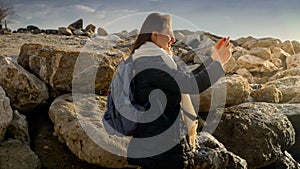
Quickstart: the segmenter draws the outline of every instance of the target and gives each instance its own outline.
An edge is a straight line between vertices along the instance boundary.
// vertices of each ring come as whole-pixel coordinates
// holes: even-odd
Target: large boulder
[[[279,47],[291,55],[295,54],[295,51],[292,43],[290,42],[292,41],[287,41],[289,40],[285,41],[277,46]]]
[[[0,168],[3,169],[40,169],[41,167],[40,161],[37,155],[31,150],[29,146],[17,140],[7,140],[9,141],[1,142],[0,145]]]
[[[68,28],[73,31],[79,29],[83,29],[83,19],[78,19],[78,20],[69,25]]]
[[[269,78],[269,81],[271,81],[279,79],[290,76],[300,76],[300,67],[295,68],[289,69],[288,69],[284,71],[281,71],[277,73]]]
[[[250,95],[254,98],[255,101],[260,102],[277,103],[281,102],[282,98],[282,92],[273,84],[269,85],[264,85],[262,88],[252,91]]]
[[[199,111],[204,112],[208,112],[211,108],[211,110],[215,110],[217,108],[225,106],[230,106],[237,105],[246,101],[250,93],[250,89],[249,84],[247,80],[241,76],[237,75],[233,75],[235,76],[221,78],[212,86],[211,87],[200,94],[200,100]]]
[[[104,54],[88,53],[87,52],[73,51],[66,49],[61,49],[43,45],[37,44],[26,44],[21,47],[21,51],[18,59],[18,63],[31,72],[43,80],[47,84],[51,87],[51,96],[55,97],[65,93],[69,93],[72,92],[72,86],[76,86],[76,92],[87,92],[84,90],[89,90],[89,92],[94,92],[104,94],[108,87],[112,78],[115,68],[112,61],[111,57]]]
[[[108,35],[107,31],[103,28],[99,27],[97,30],[97,34],[100,36],[107,36]]]
[[[290,43],[292,43],[295,53],[296,54],[300,53],[300,43],[297,41],[293,41]]]
[[[249,169],[259,168],[268,165],[277,161],[281,154],[295,143],[295,132],[293,126],[286,116],[282,113],[273,105],[266,103],[258,103],[254,102],[252,103],[245,103],[235,106],[223,109],[218,109],[216,114],[222,114],[221,120],[213,134],[221,143],[223,143],[228,150],[234,153],[247,161]],[[217,125],[213,123],[207,125]]]
[[[11,122],[13,117],[13,113],[11,108],[10,105],[10,101],[8,97],[7,98],[5,92],[1,86],[0,87],[0,141],[1,141],[7,130]]]
[[[66,94],[68,95],[63,95],[55,99],[51,105],[49,111],[49,116],[54,124],[54,128],[60,142],[65,143],[72,152],[80,159],[100,166],[112,168],[121,168],[128,163],[125,157],[116,155],[106,150],[105,148],[110,147],[113,151],[123,155],[127,153],[127,147],[129,142],[129,138],[113,136],[108,134],[104,128],[102,121],[102,117],[106,106],[106,98],[101,96],[85,95],[76,95]]]
[[[262,169],[298,169],[300,168],[300,164],[294,159],[293,158],[287,151],[284,151],[279,159],[275,162],[265,167],[261,168]]]
[[[237,62],[240,68],[245,68],[251,72],[273,72],[278,70],[278,69],[274,64],[267,60],[265,60],[261,58],[251,55],[244,55],[238,58]]]
[[[275,87],[281,91],[282,95],[281,103],[300,103],[300,76],[289,76],[283,78],[265,83],[266,86],[274,85]]]
[[[266,48],[270,48],[272,46],[276,46],[280,44],[282,42],[278,39],[272,38],[262,38],[260,39],[256,39],[250,40],[243,44],[242,47],[243,47],[250,50],[250,49],[258,47]]]
[[[266,48],[256,47],[258,48],[252,48],[250,51],[250,55],[253,55],[261,58],[265,60],[269,60],[270,58],[271,53],[270,49]]]
[[[280,112],[286,115],[292,124],[295,130],[296,134],[295,144],[287,151],[291,152],[297,161],[300,161],[300,104],[273,104]]]
[[[193,168],[196,169],[206,169],[217,168],[222,169],[220,168],[240,169],[245,169],[247,168],[247,164],[246,160],[245,160],[231,152],[226,149],[222,143],[221,143],[211,135],[209,133],[205,132],[201,132],[197,135],[196,140],[196,148],[194,152],[193,153],[193,160],[192,158],[194,164]]]
[[[59,27],[58,30],[60,34],[69,36],[74,34],[72,32],[69,28],[67,28],[63,27]]]
[[[300,67],[300,53],[293,55],[286,58],[286,61],[287,69],[295,68],[296,67]]]
[[[48,89],[45,83],[32,74],[25,70],[24,68],[8,57],[0,57],[0,84],[4,89],[6,91],[7,95],[10,99],[12,106],[18,110],[26,112],[32,110],[38,106],[39,104],[48,99],[49,95],[48,94]]]

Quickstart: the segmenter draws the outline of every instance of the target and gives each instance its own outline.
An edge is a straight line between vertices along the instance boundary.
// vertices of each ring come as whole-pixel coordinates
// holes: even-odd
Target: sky
[[[173,29],[186,29],[194,31],[205,31],[220,36],[230,36],[233,40],[242,37],[252,36],[256,38],[269,37],[279,38],[283,41],[288,40],[295,40],[300,41],[300,0],[184,0],[89,0],[1,0],[3,1],[12,4],[15,10],[15,16],[9,19],[14,22],[7,25],[13,30],[30,25],[35,25],[42,29],[58,29],[58,27],[66,27],[77,19],[82,18],[85,26],[89,24],[93,24],[97,27],[103,27],[110,33],[119,32],[123,30],[129,31],[140,28],[143,21],[148,14],[152,12],[159,12],[171,15],[173,22]]]

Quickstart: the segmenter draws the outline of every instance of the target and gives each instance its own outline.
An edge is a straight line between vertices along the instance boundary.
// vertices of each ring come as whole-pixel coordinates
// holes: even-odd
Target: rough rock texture
[[[113,75],[114,71],[112,60],[108,57],[101,54],[88,53],[84,52],[63,50],[64,49],[58,49],[48,46],[37,44],[26,44],[22,46],[19,58],[18,59],[18,63],[31,72],[42,79],[46,83],[51,87],[51,95],[54,97],[63,94],[72,92],[72,83],[83,83],[81,84],[76,84],[76,87],[81,87],[76,89],[76,92],[85,92],[81,90],[89,89],[93,90],[97,93],[105,93],[107,88],[109,85]],[[84,78],[78,81],[72,77],[75,75],[75,78]],[[86,80],[89,79],[90,81]]]
[[[249,95],[255,99],[255,101],[260,102],[277,103],[281,102],[282,98],[282,93],[279,89],[278,90],[274,84],[270,85],[267,85],[263,86],[263,88],[250,92],[252,93]]]
[[[291,122],[295,130],[296,134],[296,140],[295,144],[287,151],[291,152],[297,161],[300,161],[300,104],[273,104],[280,112],[286,115]]]
[[[275,85],[277,89],[278,89],[281,91],[282,95],[281,103],[300,103],[300,76],[289,76],[280,79],[268,82],[265,84],[266,86],[271,85]]]
[[[13,113],[13,119],[9,126],[8,131],[9,138],[10,138],[21,141],[21,142],[27,144],[29,147],[30,143],[30,138],[28,128],[28,124],[25,116],[17,112],[19,111],[15,110]]]
[[[259,39],[254,39],[246,42],[241,46],[247,49],[250,49],[258,47],[269,48],[272,46],[275,46],[281,43],[282,42],[278,39],[270,38],[263,38]]]
[[[224,63],[223,67],[226,73],[232,73],[236,72],[239,68],[239,64],[238,66],[236,59],[233,57],[231,57],[229,61],[225,64]]]
[[[27,71],[10,58],[8,57],[0,57],[0,84],[4,89],[6,91],[7,95],[10,99],[12,106],[20,111],[29,111],[33,109],[39,105],[39,104],[48,99],[49,95],[48,94],[48,89],[44,82],[43,82],[32,74]]]
[[[194,169],[210,169],[214,168],[219,169],[223,168],[238,169],[245,169],[247,168],[247,164],[246,160],[245,160],[231,152],[227,151],[227,150],[222,143],[221,143],[211,135],[210,134],[205,132],[202,132],[197,135],[196,143],[197,147],[195,151],[193,152],[194,160],[193,158],[194,164]]]
[[[271,53],[270,49],[266,48],[262,48],[256,47],[258,48],[252,48],[250,51],[250,55],[253,55],[261,58],[265,60],[269,60],[270,58]]]
[[[287,151],[284,151],[280,158],[274,163],[265,167],[261,168],[262,169],[298,169],[300,168],[300,164],[296,161],[293,158]]]
[[[220,78],[215,84],[205,91],[200,94],[200,104],[199,111],[204,112],[211,110],[209,109],[214,110],[217,108],[225,106],[230,106],[237,105],[246,101],[250,93],[250,88],[247,79],[243,78],[242,76],[236,75],[235,76]],[[213,98],[213,102],[211,104],[211,102]]]
[[[284,150],[286,150],[295,143],[295,132],[291,123],[285,115],[281,113],[276,107],[266,103],[257,103],[245,103],[224,109],[219,109],[216,113],[218,114],[223,113],[222,119],[219,123],[217,128],[213,134],[219,141],[223,143],[228,150],[245,159],[247,161],[249,169],[262,167],[270,164],[276,161],[280,156]],[[214,123],[209,125],[215,125]]]
[[[7,140],[9,141],[1,142],[0,145],[0,168],[3,169],[40,169],[40,163],[39,159],[36,154],[32,151],[28,145],[24,144],[17,140]]]
[[[287,65],[287,69],[295,68],[296,67],[300,67],[300,55],[299,53],[288,57],[287,56],[286,63]]]
[[[248,83],[253,83],[254,82],[252,74],[246,69],[245,68],[241,68],[241,69],[236,70],[237,75],[239,75],[247,79],[248,81]]]
[[[279,72],[269,78],[269,81],[277,80],[285,77],[292,76],[300,76],[300,66],[299,68],[295,68],[284,70],[286,71]]]
[[[285,41],[277,46],[279,47],[291,55],[294,55],[295,53],[295,51],[292,43],[290,43],[292,42],[288,40],[286,41]]]
[[[8,127],[11,122],[13,117],[13,113],[11,108],[10,105],[10,101],[8,97],[6,97],[5,92],[1,86],[0,87],[0,141],[5,134]]]
[[[300,51],[300,43],[297,41],[293,41],[291,42],[293,45],[293,47],[296,54],[298,54]]]
[[[107,36],[108,35],[107,31],[103,28],[99,27],[101,28],[98,28],[97,33],[99,36]]]
[[[238,63],[240,68],[245,68],[251,72],[273,72],[279,69],[274,65],[274,64],[267,60],[265,60],[261,58],[251,55],[244,55],[238,58],[237,62]]]
[[[68,147],[77,157],[90,163],[96,164],[104,167],[119,168],[127,164],[126,158],[110,153],[101,147],[109,145],[117,152],[124,155],[128,151],[126,151],[129,138],[119,137],[108,135],[105,130],[102,122],[102,118],[105,108],[106,100],[105,102],[105,97],[88,95],[77,95],[76,98],[72,98],[72,95],[68,94],[69,95],[63,95],[55,99],[50,108],[49,115],[54,124],[54,128],[60,142],[65,143]]]

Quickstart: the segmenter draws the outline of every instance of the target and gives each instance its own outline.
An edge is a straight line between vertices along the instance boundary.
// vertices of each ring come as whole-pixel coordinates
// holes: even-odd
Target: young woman
[[[195,137],[197,125],[195,120],[196,116],[194,111],[191,107],[191,102],[188,94],[196,94],[200,93],[208,88],[225,74],[222,65],[226,63],[231,57],[231,49],[233,45],[229,42],[229,38],[224,38],[218,42],[214,49],[213,55],[209,59],[205,61],[205,69],[198,68],[192,73],[187,73],[179,70],[173,59],[171,48],[171,44],[176,41],[172,30],[172,24],[170,16],[157,13],[152,13],[147,17],[142,26],[139,35],[136,40],[130,56],[133,61],[136,71],[136,75],[132,81],[134,93],[134,100],[140,105],[145,107],[149,110],[144,115],[143,122],[139,123],[138,127],[128,148],[128,163],[130,164],[142,166],[142,168],[170,168],[175,169],[188,168],[192,166],[191,154],[195,145]],[[152,92],[158,88],[161,92]]]

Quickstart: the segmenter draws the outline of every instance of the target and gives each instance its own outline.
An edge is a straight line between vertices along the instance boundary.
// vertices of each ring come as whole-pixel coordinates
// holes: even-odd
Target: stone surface
[[[90,33],[91,34],[95,33],[96,27],[95,25],[91,24],[90,24],[86,26],[85,31]]]
[[[300,164],[296,161],[293,158],[287,151],[284,151],[280,158],[274,163],[265,167],[261,168],[262,169],[298,169],[300,168]]]
[[[1,141],[7,130],[11,122],[13,117],[13,113],[11,108],[10,105],[10,101],[8,97],[7,98],[5,92],[1,86],[0,87],[0,141]]]
[[[300,45],[299,41],[293,41],[290,43],[292,43],[294,50],[296,54],[300,53]]]
[[[105,93],[109,85],[113,75],[115,69],[113,65],[112,61],[109,56],[105,56],[105,54],[99,54],[75,51],[71,51],[44,45],[36,44],[26,44],[22,46],[19,58],[18,59],[18,63],[31,72],[40,78],[51,87],[51,96],[55,97],[65,93],[69,93],[72,92],[72,86],[75,86],[74,92],[88,92]]]
[[[237,46],[241,46],[247,42],[249,41],[256,40],[254,37],[250,36],[246,37],[242,37],[235,40],[235,41],[237,45]]]
[[[286,115],[292,124],[295,130],[296,134],[295,144],[290,148],[289,147],[288,151],[293,154],[293,158],[294,156],[297,161],[300,161],[300,104],[273,104],[279,111],[280,112]]]
[[[271,53],[270,49],[266,48],[256,47],[258,48],[252,48],[250,51],[250,55],[252,55],[256,56],[265,60],[269,60],[270,58]]]
[[[271,81],[279,79],[290,76],[300,76],[300,67],[296,68],[288,69],[287,70],[279,72],[269,78],[269,81]]]
[[[223,109],[219,109],[215,114],[223,114],[221,120],[213,134],[221,143],[223,143],[228,150],[234,153],[247,161],[249,169],[259,168],[273,163],[277,161],[281,154],[295,143],[295,132],[291,123],[285,115],[281,113],[276,107],[271,104],[265,103],[245,103],[235,106]],[[213,121],[210,125],[216,125]]]
[[[61,35],[65,35],[69,36],[73,34],[71,30],[68,28],[63,27],[59,27],[58,29],[59,33],[63,34]]]
[[[261,58],[251,55],[244,55],[238,58],[237,62],[240,68],[245,68],[251,72],[273,72],[278,70],[278,69],[274,64],[267,60],[265,60]]]
[[[17,140],[7,140],[9,141],[1,142],[0,145],[0,168],[3,169],[40,169],[41,167],[40,161],[37,155],[32,151],[28,145],[24,144]]]
[[[114,168],[120,168],[127,164],[126,158],[124,157],[113,154],[107,151],[98,144],[109,146],[121,154],[127,153],[127,146],[129,142],[129,138],[113,136],[108,134],[105,130],[102,122],[102,118],[105,108],[106,102],[105,97],[88,95],[77,95],[72,98],[72,95],[62,95],[54,100],[49,111],[49,115],[54,125],[55,132],[61,142],[66,144],[71,151],[80,159],[84,160],[90,163],[96,164],[100,166]]]
[[[272,38],[262,38],[258,39],[254,39],[246,42],[241,46],[247,49],[250,49],[258,47],[266,48],[270,48],[272,46],[276,46],[280,44],[282,42],[278,39]]]
[[[246,101],[250,93],[250,88],[247,79],[243,78],[242,76],[236,75],[234,76],[221,78],[212,86],[211,87],[200,94],[200,102],[199,111],[204,112],[208,112],[210,109],[213,110],[220,107],[237,105]]]
[[[236,70],[237,75],[239,75],[247,79],[248,81],[248,83],[254,83],[253,77],[251,73],[245,68],[241,68],[241,69]]]
[[[107,36],[108,35],[107,31],[103,28],[99,27],[101,28],[98,28],[97,33],[99,36]]]
[[[222,143],[221,143],[211,135],[210,134],[205,132],[202,132],[197,135],[196,143],[197,147],[195,151],[193,153],[194,169],[208,169],[217,168],[222,169],[220,168],[241,169],[245,169],[247,168],[247,164],[246,160],[245,160],[231,152],[227,151],[227,150]]]
[[[237,63],[236,59],[233,57],[231,57],[229,61],[225,64],[224,63],[223,67],[226,73],[234,73],[239,69],[239,65]]]
[[[35,76],[24,69],[24,68],[8,57],[0,57],[0,85],[3,87],[11,101],[11,105],[18,110],[26,112],[31,110],[38,106],[39,104],[48,99],[49,95],[48,94],[48,89],[44,82],[43,82]]]
[[[237,60],[240,56],[246,55],[250,54],[250,51],[246,49],[239,46],[235,46],[237,47],[233,47],[232,56],[234,58]]]
[[[282,95],[281,103],[300,103],[300,76],[289,76],[276,80],[267,82],[265,85],[275,85],[277,89],[278,89],[281,91]]]
[[[13,113],[13,118],[8,129],[8,133],[9,137],[10,138],[21,141],[23,143],[28,145],[29,147],[30,143],[30,137],[28,129],[28,124],[26,118],[26,116],[19,113],[18,112],[16,109]]]
[[[78,19],[78,20],[69,25],[68,28],[72,30],[73,31],[77,29],[82,29],[83,27],[83,19]]]
[[[274,84],[270,85],[266,85],[259,89],[251,92],[250,96],[254,98],[255,101],[260,102],[277,103],[281,102],[282,98],[282,93],[279,89],[278,90]]]
[[[295,53],[293,46],[294,45],[290,42],[292,41],[286,40],[288,41],[285,41],[277,46],[279,47],[285,51],[286,52],[290,54],[290,55],[294,55]]]
[[[287,69],[295,68],[296,67],[300,67],[300,53],[297,54],[293,55],[292,55],[286,58],[286,61]]]

